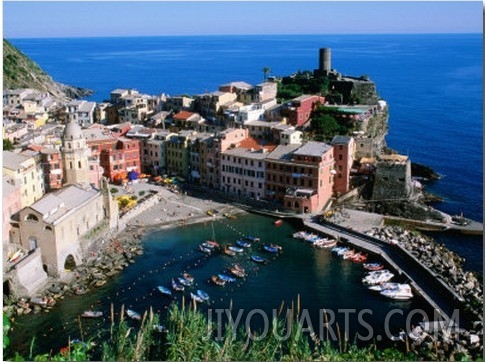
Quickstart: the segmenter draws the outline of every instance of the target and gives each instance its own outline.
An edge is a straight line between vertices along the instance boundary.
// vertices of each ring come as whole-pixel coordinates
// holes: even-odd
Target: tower
[[[89,150],[87,146],[86,140],[83,135],[81,128],[76,121],[71,120],[66,125],[62,139],[62,159],[64,171],[64,185],[80,183],[89,184],[89,168],[88,164]]]
[[[319,53],[319,70],[321,74],[328,74],[331,70],[331,48],[320,48]]]

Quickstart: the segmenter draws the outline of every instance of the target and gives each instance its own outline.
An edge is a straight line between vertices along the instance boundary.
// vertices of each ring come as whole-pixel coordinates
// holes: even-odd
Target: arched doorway
[[[70,254],[66,257],[64,265],[64,269],[68,270],[72,270],[76,267],[76,263],[74,257]]]
[[[34,236],[30,236],[28,240],[29,242],[29,248],[30,252],[31,250],[35,250],[37,247],[37,238]]]

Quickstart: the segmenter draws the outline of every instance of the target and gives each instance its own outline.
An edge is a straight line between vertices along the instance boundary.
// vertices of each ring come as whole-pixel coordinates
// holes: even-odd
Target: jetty
[[[435,273],[423,264],[404,248],[398,244],[393,244],[348,228],[329,222],[321,220],[317,221],[310,217],[302,219],[303,223],[307,228],[330,236],[337,239],[341,242],[352,246],[360,250],[364,250],[381,258],[399,275],[406,280],[421,297],[426,300],[429,304],[441,317],[446,324],[452,321],[456,323],[461,327],[465,327],[470,326],[473,322],[470,315],[464,311],[465,300],[451,288]]]

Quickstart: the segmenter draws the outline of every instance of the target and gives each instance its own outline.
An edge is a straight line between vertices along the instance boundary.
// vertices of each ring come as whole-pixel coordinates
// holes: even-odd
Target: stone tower
[[[331,70],[331,48],[320,48],[319,53],[319,68],[320,74],[328,74]]]
[[[87,145],[86,140],[83,135],[81,128],[76,121],[69,121],[66,125],[62,139],[62,158],[64,170],[64,185],[77,184],[75,183],[88,184],[89,182],[89,167],[88,165],[89,149]]]

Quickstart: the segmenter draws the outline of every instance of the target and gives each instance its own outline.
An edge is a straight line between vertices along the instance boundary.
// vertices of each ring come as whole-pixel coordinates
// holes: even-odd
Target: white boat
[[[362,279],[362,282],[366,284],[371,284],[373,285],[378,284],[385,283],[392,279],[394,276],[394,274],[387,270],[383,270],[376,272],[372,272]]]
[[[380,294],[386,297],[397,300],[408,300],[412,298],[413,294],[411,288],[408,284],[403,284],[396,288],[386,289],[380,292]]]
[[[197,302],[201,302],[200,303],[204,301],[199,295],[195,294],[192,292],[190,292],[190,295],[192,299],[193,300]]]
[[[103,316],[103,312],[102,311],[98,311],[86,310],[81,315],[81,317],[86,318],[98,318]]]
[[[141,320],[141,315],[135,311],[130,309],[128,309],[127,308],[126,313],[128,316],[129,317],[136,320]]]
[[[396,283],[388,282],[386,283],[379,284],[373,285],[371,285],[367,288],[370,290],[376,291],[380,292],[387,289],[391,289],[399,287],[400,283]]]
[[[236,279],[230,276],[223,274],[218,274],[217,276],[221,279],[225,281],[225,282],[229,282],[231,283],[236,281]]]
[[[208,293],[204,291],[199,289],[198,291],[197,289],[197,294],[202,300],[207,301],[211,298],[210,297]]]
[[[228,249],[234,252],[238,253],[242,253],[244,251],[243,248],[234,246],[229,246]]]
[[[171,290],[169,288],[162,286],[158,286],[157,288],[162,294],[171,296],[172,294]]]

